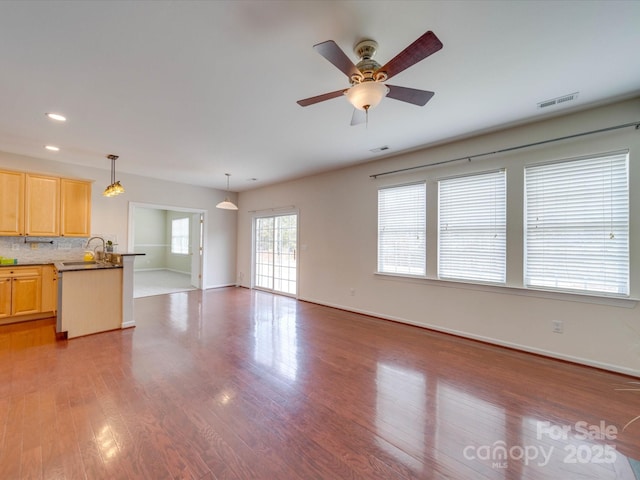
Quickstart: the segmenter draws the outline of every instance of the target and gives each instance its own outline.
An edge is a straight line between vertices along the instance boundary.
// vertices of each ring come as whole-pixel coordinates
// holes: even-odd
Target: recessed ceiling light
[[[56,152],[60,150],[60,148],[56,146],[51,145],[47,145],[46,144],[45,149],[52,151],[54,151]]]
[[[55,113],[46,113],[45,115],[49,118],[53,120],[61,122],[65,122],[67,118],[62,115]]]

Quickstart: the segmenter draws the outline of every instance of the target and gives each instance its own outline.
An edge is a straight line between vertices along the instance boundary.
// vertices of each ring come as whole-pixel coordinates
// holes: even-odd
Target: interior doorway
[[[253,284],[255,288],[297,296],[297,240],[298,232],[297,223],[298,217],[297,213],[287,213],[278,215],[260,216],[254,218],[254,247]]]
[[[137,256],[134,265],[134,298],[203,288],[204,283],[203,272],[204,241],[203,237],[205,217],[205,212],[202,210],[179,207],[138,203],[131,202],[129,206],[129,243],[134,253],[144,253],[144,256]]]

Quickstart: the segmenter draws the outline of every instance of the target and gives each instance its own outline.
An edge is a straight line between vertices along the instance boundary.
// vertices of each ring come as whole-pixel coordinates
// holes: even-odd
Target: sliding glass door
[[[254,229],[254,287],[262,289],[292,295],[297,295],[297,214],[287,214],[255,218]]]

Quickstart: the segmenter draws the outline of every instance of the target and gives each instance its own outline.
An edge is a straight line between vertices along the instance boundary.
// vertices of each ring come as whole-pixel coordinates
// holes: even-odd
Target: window
[[[378,191],[378,271],[382,273],[417,275],[426,275],[426,190],[425,183],[419,183],[394,187],[383,188]]]
[[[525,285],[530,287],[624,296],[629,294],[629,215],[628,158],[627,152],[622,153],[526,167],[525,172]]]
[[[439,181],[439,231],[438,254],[438,274],[440,278],[466,280],[497,283],[504,283],[506,274],[506,190],[505,170],[448,179]]]
[[[189,254],[189,217],[185,218],[173,219],[171,223],[171,254]]]

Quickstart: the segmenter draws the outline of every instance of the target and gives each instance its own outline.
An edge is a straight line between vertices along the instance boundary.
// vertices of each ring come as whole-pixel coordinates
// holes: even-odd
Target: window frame
[[[190,241],[190,218],[188,217],[171,218],[170,247],[170,253],[176,255],[189,255]],[[186,229],[184,225],[179,225],[179,228],[176,228],[177,221],[178,222],[182,223],[186,221]],[[177,233],[175,233],[178,229],[183,230]],[[186,230],[186,236],[184,233]]]
[[[631,294],[630,275],[631,270],[630,225],[629,150],[622,150],[525,165],[523,175],[523,241],[522,245],[523,257],[523,287],[527,289],[604,297],[629,298]],[[584,178],[586,169],[595,169],[594,165],[599,162],[604,164],[610,158],[609,186],[606,185],[606,173],[599,173],[598,181],[602,186],[601,198],[603,198],[597,209],[592,207],[596,202],[584,201],[573,209],[579,214],[563,223],[539,220],[544,213],[545,218],[557,218],[564,207],[555,206],[556,210],[546,209],[546,214],[543,206],[536,209],[538,226],[555,231],[556,238],[552,238],[546,245],[529,238],[540,237],[545,234],[532,234],[536,229],[530,223],[530,190],[541,185],[531,185],[526,176],[533,177],[536,171],[547,167],[561,173],[563,169],[568,172],[572,163],[576,164],[576,171],[571,177],[580,176],[575,182],[575,187],[586,185]],[[578,276],[579,266],[574,265],[571,278],[568,273],[564,278],[558,275],[555,282],[560,286],[552,286],[552,274],[533,274],[534,268],[538,270],[548,268],[541,262],[536,263],[536,257],[530,251],[545,248],[545,252],[536,256],[555,255],[556,263],[566,260],[567,264],[580,262],[578,251],[588,248],[596,250],[598,246],[595,240],[584,240],[588,236],[592,238],[598,236],[606,242],[606,222],[613,228],[614,202],[623,210],[614,212],[619,224],[625,230],[618,230],[616,242],[613,246],[600,246],[600,250],[610,252],[586,257],[582,260],[583,270],[582,276]],[[625,277],[623,283],[617,283],[618,287],[612,286],[606,274],[595,274],[595,267],[588,266],[598,261],[602,269],[624,270],[617,278]],[[618,180],[622,183],[621,191],[613,192],[613,169],[612,162],[621,160],[623,156],[622,175]],[[578,221],[589,222],[587,229],[583,224],[580,231],[581,238],[572,237],[569,225],[572,220],[576,226]],[[564,243],[581,246],[570,250],[560,251],[560,246],[555,247],[552,243],[561,244],[560,236],[565,237]],[[546,184],[541,187],[548,190],[547,197],[557,196],[560,189],[552,190],[553,184]],[[579,192],[569,199],[557,200],[558,205],[571,205],[570,199],[577,201]],[[607,257],[624,256],[622,264],[616,264]],[[562,191],[566,196],[571,184],[564,183]],[[572,282],[576,285],[582,282],[583,288],[569,286]],[[548,262],[549,271],[553,271],[554,262]],[[598,197],[589,190],[589,197],[594,198]],[[605,198],[605,192],[608,188],[610,197]],[[599,188],[592,182],[590,186],[595,189]],[[600,219],[592,212],[600,212]],[[578,170],[578,162],[584,165]],[[608,219],[606,201],[609,205]],[[615,255],[611,254],[612,249],[617,251]],[[583,166],[590,162],[592,166]],[[615,287],[619,291],[611,291]],[[600,231],[597,224],[601,224]]]
[[[492,170],[440,178],[437,183],[438,193],[438,258],[437,273],[439,279],[485,284],[505,285],[506,281],[507,263],[507,183],[505,167]],[[458,249],[460,241],[471,242],[471,246],[464,249]],[[469,257],[469,253],[482,254],[477,261]],[[478,213],[476,222],[465,208]],[[448,225],[453,221],[457,222],[453,224],[454,234],[449,234]],[[463,190],[472,187],[472,191],[463,197]],[[481,200],[487,203],[482,204],[479,212],[477,206]],[[498,239],[497,243],[490,238],[491,233]],[[442,193],[445,189],[449,190],[444,198]],[[501,198],[497,198],[495,194],[501,194]]]
[[[427,194],[426,181],[422,181],[379,187],[377,201],[377,273],[388,275],[394,275],[425,278],[427,270],[426,236],[427,232]],[[393,212],[382,214],[383,205],[381,201],[381,196],[388,192],[398,192],[405,189],[411,194],[410,189],[421,193],[412,206],[415,209],[410,212],[403,211],[405,218],[394,217]],[[396,245],[394,248],[388,249],[390,243],[386,237],[399,239],[399,241],[406,242],[409,237],[417,234],[417,242],[413,244],[410,252],[404,251]],[[409,213],[421,215],[407,231],[407,228],[402,236],[402,223],[412,220],[406,217]],[[386,206],[390,209],[397,209],[403,205],[407,207],[412,203],[410,198],[404,203],[398,198]],[[396,231],[386,235],[384,231],[391,227],[395,227]],[[395,225],[381,224],[385,221],[394,221]],[[385,260],[392,257],[396,257],[396,261]]]

